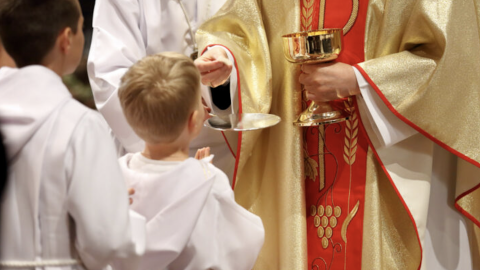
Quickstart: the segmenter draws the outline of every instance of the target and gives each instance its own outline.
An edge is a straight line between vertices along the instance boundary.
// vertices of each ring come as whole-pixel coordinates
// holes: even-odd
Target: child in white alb
[[[227,176],[221,171],[210,163],[212,157],[201,158],[208,155],[208,149],[202,149],[196,160],[188,157],[189,144],[199,133],[206,116],[201,100],[200,89],[200,74],[189,58],[178,53],[164,53],[147,57],[132,66],[122,79],[119,96],[122,107],[127,120],[134,130],[147,143],[142,153],[128,154],[120,159],[120,164],[129,186],[135,189],[131,208],[145,216],[147,220],[147,245],[146,252],[141,262],[141,269],[230,269],[249,270],[253,267],[264,240],[264,229],[260,218],[251,213],[236,203]]]

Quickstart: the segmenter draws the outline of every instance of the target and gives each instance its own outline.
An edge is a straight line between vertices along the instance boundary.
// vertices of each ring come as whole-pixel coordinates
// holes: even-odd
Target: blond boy
[[[236,203],[226,175],[210,163],[208,158],[201,160],[189,158],[188,154],[189,144],[199,133],[205,119],[205,114],[200,95],[200,74],[189,58],[177,53],[164,53],[146,57],[137,63],[124,75],[119,91],[119,98],[127,120],[138,136],[145,141],[145,148],[142,153],[128,154],[120,159],[121,167],[129,186],[136,190],[131,208],[147,217],[147,248],[141,264],[141,269],[251,269],[263,244],[264,230],[260,219],[240,206]]]

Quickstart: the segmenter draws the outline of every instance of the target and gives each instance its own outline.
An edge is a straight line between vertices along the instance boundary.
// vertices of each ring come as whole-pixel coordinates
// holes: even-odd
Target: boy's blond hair
[[[197,105],[200,93],[200,74],[190,58],[178,53],[168,52],[145,57],[130,68],[122,78],[118,94],[122,108],[128,122],[138,136],[148,143],[152,144],[173,142],[181,133],[190,115]]]

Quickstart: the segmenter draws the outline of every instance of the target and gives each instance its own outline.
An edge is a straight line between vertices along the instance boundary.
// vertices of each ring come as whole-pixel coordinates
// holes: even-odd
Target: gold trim
[[[358,200],[355,206],[346,218],[342,226],[341,233],[342,239],[343,239],[346,244],[347,242],[347,237],[346,235],[348,226],[351,221],[355,216],[358,210],[360,203]]]
[[[313,13],[314,9],[313,8],[314,0],[303,0],[303,5],[301,19],[302,27],[302,31],[305,31],[312,30],[311,28],[313,20]]]
[[[353,4],[352,8],[352,12],[350,17],[347,23],[344,27],[343,30],[343,34],[345,35],[350,31],[354,24],[358,16],[359,6],[359,0],[352,0]]]
[[[318,127],[319,133],[318,147],[318,151],[319,155],[318,155],[319,175],[319,182],[320,180],[319,187],[319,191],[322,191],[325,187],[325,173],[324,175],[325,169],[325,164],[324,147],[324,143],[323,139],[325,136],[325,130],[323,125]]]
[[[322,29],[324,28],[325,12],[325,8],[326,0],[320,0],[320,8],[318,29]]]

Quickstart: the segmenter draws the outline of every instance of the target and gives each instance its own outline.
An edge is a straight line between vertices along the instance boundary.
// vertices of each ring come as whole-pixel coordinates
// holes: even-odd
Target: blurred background
[[[88,55],[91,43],[92,33],[92,23],[93,11],[95,3],[95,0],[79,0],[82,8],[82,12],[85,20],[83,29],[85,36],[85,47],[82,59],[80,64],[76,71],[71,75],[66,76],[63,78],[64,82],[67,86],[75,99],[76,99],[85,105],[95,110],[95,106],[91,89],[88,78],[87,69],[87,63]]]

